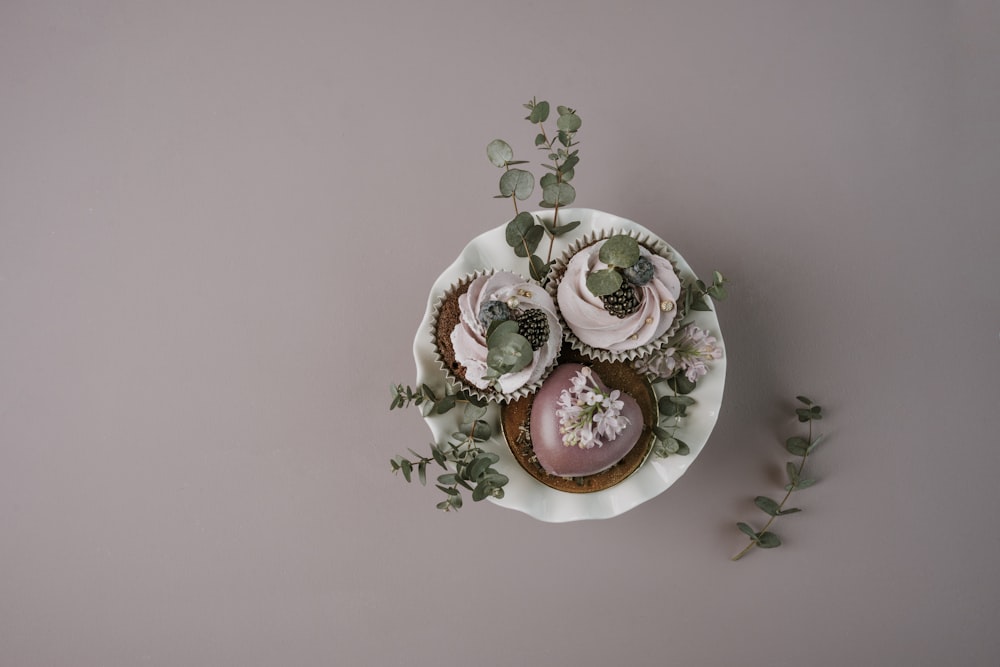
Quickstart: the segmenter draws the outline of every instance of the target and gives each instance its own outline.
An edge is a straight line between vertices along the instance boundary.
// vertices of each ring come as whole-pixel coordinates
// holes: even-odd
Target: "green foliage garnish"
[[[494,380],[505,374],[520,371],[531,363],[533,359],[533,352],[530,342],[523,336],[518,333],[518,323],[509,319],[491,326],[491,332],[487,339],[487,378]]]
[[[729,296],[725,286],[729,281],[722,273],[716,270],[713,274],[713,283],[708,286],[700,279],[686,285],[684,289],[684,313],[694,310],[703,311],[711,310],[705,299],[706,295],[717,301],[723,301]]]
[[[558,219],[559,209],[574,203],[576,196],[575,188],[571,184],[579,158],[575,136],[582,123],[575,110],[564,106],[557,106],[556,134],[551,140],[544,126],[550,115],[550,104],[546,101],[537,101],[533,98],[525,107],[529,110],[528,121],[540,129],[533,142],[537,148],[544,151],[551,162],[541,166],[549,171],[538,180],[542,193],[541,207],[553,209],[551,220],[541,219],[541,225],[531,213],[519,211],[517,202],[528,199],[535,189],[535,178],[528,170],[513,167],[527,162],[513,159],[513,150],[507,142],[496,138],[487,145],[487,157],[493,165],[504,170],[499,182],[500,193],[496,198],[510,198],[514,206],[515,217],[508,225],[506,237],[508,243],[518,257],[528,258],[531,279],[544,283],[551,268],[554,239],[577,227],[581,222],[575,221],[560,225]],[[534,253],[544,235],[548,235],[550,240],[547,257],[543,259]]]
[[[599,259],[610,267],[625,268],[633,266],[638,260],[640,256],[639,244],[633,237],[625,235],[613,235],[603,243],[599,253]]]
[[[391,388],[393,396],[390,409],[412,406],[424,406],[425,414],[444,414],[460,405],[464,405],[460,428],[443,444],[430,443],[431,456],[424,456],[410,449],[413,459],[395,455],[390,461],[391,471],[400,473],[408,483],[412,481],[413,472],[416,470],[418,481],[426,486],[428,465],[435,464],[446,471],[436,478],[436,486],[446,497],[435,506],[444,511],[458,510],[463,504],[461,488],[471,491],[473,501],[480,501],[488,497],[503,498],[503,488],[510,479],[492,466],[500,461],[497,454],[483,450],[479,445],[493,437],[493,430],[485,416],[487,409],[486,405],[471,398],[463,392],[447,393],[439,400],[426,384],[415,390],[408,386],[396,385]]]
[[[781,546],[780,538],[768,530],[778,517],[801,512],[800,508],[785,506],[793,492],[807,488],[815,484],[816,480],[803,477],[804,468],[807,458],[824,440],[823,434],[813,439],[812,422],[822,419],[822,408],[803,396],[797,396],[797,400],[806,406],[795,411],[800,422],[808,423],[808,437],[794,436],[785,440],[785,447],[788,452],[801,458],[798,462],[790,461],[786,463],[786,473],[789,483],[784,487],[786,492],[780,502],[766,496],[757,496],[754,500],[755,505],[770,517],[759,532],[744,522],[737,523],[738,529],[750,538],[749,544],[731,559],[735,561],[740,559],[755,547],[767,549]]]
[[[622,275],[613,269],[609,268],[592,272],[586,276],[586,285],[589,291],[597,297],[612,294],[619,289],[623,281]]]

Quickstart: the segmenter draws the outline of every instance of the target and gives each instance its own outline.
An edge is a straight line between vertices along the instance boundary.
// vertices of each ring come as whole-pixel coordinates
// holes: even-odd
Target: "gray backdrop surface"
[[[16,666],[69,665],[994,665],[1000,663],[997,492],[1000,349],[1000,6],[995,2],[568,2],[3,2],[0,21],[0,664]],[[492,199],[498,171],[485,160],[485,144],[499,136],[536,161],[521,103],[533,96],[578,108],[582,121],[577,205],[613,212],[645,225],[677,247],[700,274],[721,269],[733,279],[730,299],[718,308],[729,351],[726,397],[714,436],[688,473],[666,493],[613,520],[552,525],[482,502],[449,516],[433,509],[439,493],[392,477],[387,460],[407,447],[425,450],[430,435],[416,412],[387,412],[390,382],[413,382],[412,340],[430,285],[471,237],[508,220],[510,203]],[[810,465],[821,482],[797,501],[806,511],[776,524],[785,546],[729,562],[744,543],[734,522],[761,518],[751,498],[778,494],[792,397],[799,392],[824,403],[829,441]]]

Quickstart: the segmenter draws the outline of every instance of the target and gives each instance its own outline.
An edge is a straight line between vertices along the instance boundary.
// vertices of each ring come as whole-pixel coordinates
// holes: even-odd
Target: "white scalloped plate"
[[[723,358],[713,362],[707,375],[700,380],[691,395],[695,400],[677,434],[692,450],[687,456],[650,457],[640,469],[616,486],[589,494],[567,493],[550,488],[535,480],[520,467],[507,446],[499,427],[499,407],[493,403],[486,414],[494,427],[494,436],[481,447],[501,456],[497,468],[510,478],[503,499],[489,499],[497,505],[523,512],[541,521],[556,522],[611,518],[627,511],[665,491],[687,470],[705,446],[717,420],[724,392],[726,361],[725,352]],[[414,354],[417,370],[417,385],[426,384],[436,392],[444,393],[447,382],[437,363],[429,331],[433,303],[458,279],[477,270],[490,268],[505,269],[527,276],[527,260],[514,255],[505,240],[505,224],[473,239],[454,262],[438,278],[431,289],[425,313],[414,342]],[[647,229],[627,219],[592,209],[561,209],[560,221],[580,220],[580,226],[555,242],[553,258],[559,257],[572,241],[590,232],[612,228],[656,236]],[[458,411],[424,417],[436,442],[445,442],[458,428]],[[724,351],[724,342],[715,309],[707,311],[695,311],[689,316],[698,326],[711,332]],[[686,282],[696,277],[681,255],[671,248],[682,278]],[[663,383],[654,385],[658,397],[665,387]],[[535,215],[551,215],[551,211],[541,211]],[[539,247],[547,250],[547,237]]]

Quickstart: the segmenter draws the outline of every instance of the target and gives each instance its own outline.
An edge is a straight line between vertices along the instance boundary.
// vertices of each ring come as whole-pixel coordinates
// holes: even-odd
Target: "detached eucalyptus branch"
[[[809,456],[824,439],[823,434],[813,440],[813,422],[822,419],[822,408],[803,396],[798,396],[797,400],[806,407],[795,409],[799,422],[808,423],[808,438],[796,436],[787,439],[784,446],[788,452],[800,457],[797,465],[793,460],[786,463],[786,472],[789,482],[785,487],[786,492],[780,502],[765,496],[757,496],[753,502],[770,518],[758,532],[745,522],[736,523],[739,530],[750,538],[749,544],[741,551],[732,557],[733,562],[739,560],[755,547],[766,549],[774,548],[781,545],[780,537],[768,530],[778,517],[801,512],[799,507],[784,508],[793,492],[815,485],[816,480],[804,478],[804,467]]]

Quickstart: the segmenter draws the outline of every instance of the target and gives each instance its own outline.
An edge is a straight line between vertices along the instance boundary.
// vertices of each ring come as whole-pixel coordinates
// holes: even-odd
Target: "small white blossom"
[[[666,378],[682,372],[690,382],[695,382],[709,372],[706,362],[722,358],[722,350],[718,345],[717,339],[693,324],[689,324],[678,332],[671,340],[668,347],[635,362],[636,369],[650,376]]]
[[[606,393],[597,383],[588,367],[584,367],[573,376],[569,389],[563,389],[557,401],[559,408],[556,413],[560,421],[560,431],[563,435],[563,445],[568,446],[577,446],[587,449],[615,440],[628,424],[629,420],[621,414],[624,404],[619,389]]]

